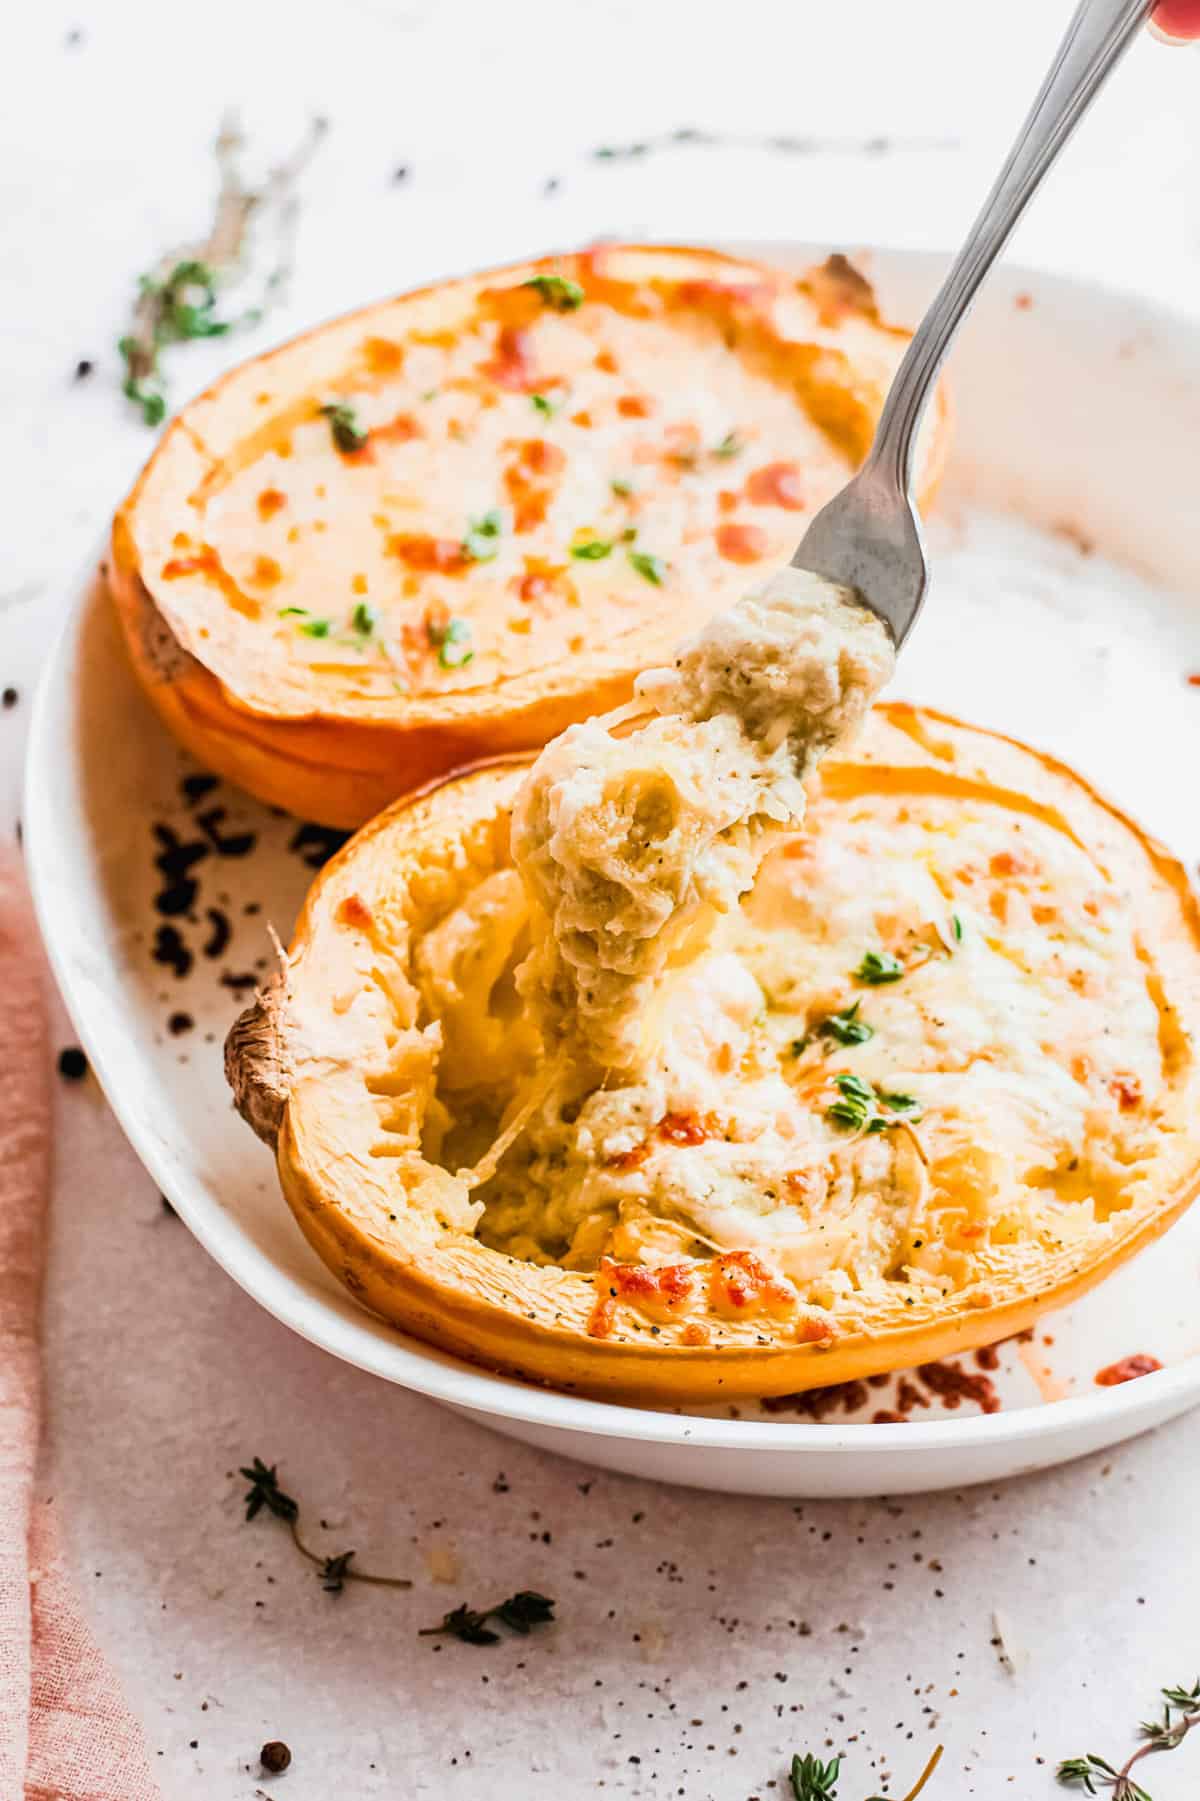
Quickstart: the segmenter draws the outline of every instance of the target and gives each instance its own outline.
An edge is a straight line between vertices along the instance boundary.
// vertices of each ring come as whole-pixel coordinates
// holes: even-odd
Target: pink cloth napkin
[[[50,1115],[47,1030],[42,996],[43,964],[38,936],[15,858],[0,862],[0,1801],[157,1801],[142,1735],[80,1613],[57,1543],[52,1505],[35,1501],[34,1483],[41,1428],[39,1313],[49,1155]]]

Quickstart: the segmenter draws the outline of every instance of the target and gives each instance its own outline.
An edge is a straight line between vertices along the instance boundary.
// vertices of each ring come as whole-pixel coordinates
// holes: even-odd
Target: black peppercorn
[[[88,1069],[87,1057],[79,1047],[66,1047],[60,1053],[58,1059],[58,1071],[63,1078],[70,1081],[80,1081],[86,1076]]]
[[[292,1755],[289,1746],[281,1741],[270,1741],[261,1746],[260,1759],[263,1769],[270,1774],[279,1774],[287,1770],[291,1763]]]

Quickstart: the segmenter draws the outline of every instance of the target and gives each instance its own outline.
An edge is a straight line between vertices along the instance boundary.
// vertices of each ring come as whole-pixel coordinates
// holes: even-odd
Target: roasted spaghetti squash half
[[[603,1074],[548,1047],[515,977],[530,950],[530,897],[512,861],[510,824],[526,764],[485,765],[394,805],[348,844],[316,880],[279,977],[230,1034],[226,1062],[240,1110],[276,1151],[283,1192],[310,1244],[363,1304],[399,1327],[486,1365],[584,1392],[667,1405],[776,1394],[916,1364],[1009,1335],[1088,1288],[1172,1223],[1200,1183],[1200,921],[1182,869],[1065,767],[1010,740],[907,705],[877,706],[860,737],[813,777],[804,835],[770,850],[750,891],[665,990],[653,1057],[631,1072]]]
[[[800,278],[703,249],[606,246],[442,283],[336,320],[235,370],[179,413],[115,519],[109,577],[135,669],[168,728],[203,762],[268,802],[334,826],[357,827],[400,794],[478,757],[538,747],[570,724],[625,700],[635,674],[792,552],[812,515],[861,463],[909,333],[884,323],[868,283],[840,256]],[[923,502],[934,492],[948,441],[946,401],[939,395],[920,443],[917,486]]]

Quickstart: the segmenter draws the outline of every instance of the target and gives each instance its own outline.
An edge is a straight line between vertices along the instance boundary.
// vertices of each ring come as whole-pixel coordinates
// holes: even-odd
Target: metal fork
[[[888,626],[899,649],[917,618],[929,584],[929,570],[920,521],[912,495],[914,455],[920,419],[946,354],[981,285],[1025,209],[1099,89],[1151,11],[1156,0],[1081,0],[1026,121],[967,239],[911,341],[890,388],[869,454],[857,476],[814,517],[792,561],[793,565],[852,588]]]

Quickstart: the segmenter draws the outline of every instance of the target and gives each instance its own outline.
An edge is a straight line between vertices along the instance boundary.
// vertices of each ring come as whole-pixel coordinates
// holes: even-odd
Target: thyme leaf
[[[852,1046],[868,1042],[874,1035],[875,1028],[859,1017],[860,1000],[856,1000],[852,1005],[839,1012],[832,1013],[818,1023],[815,1029],[818,1036],[843,1046]]]
[[[825,1763],[812,1754],[806,1754],[802,1757],[798,1754],[793,1756],[790,1771],[790,1780],[794,1801],[836,1801],[836,1784],[839,1776],[841,1757],[837,1756]]]
[[[263,1508],[276,1517],[289,1521],[297,1519],[299,1511],[298,1502],[279,1488],[277,1477],[277,1465],[267,1466],[257,1455],[250,1466],[240,1468],[239,1473],[252,1485],[244,1497],[247,1521],[253,1520]]]
[[[571,546],[571,554],[573,558],[584,560],[600,560],[609,556],[613,548],[612,542],[603,540],[590,540]]]
[[[1056,1768],[1056,1777],[1061,1786],[1079,1789],[1091,1796],[1109,1793],[1114,1801],[1152,1801],[1149,1792],[1139,1785],[1133,1774],[1135,1767],[1147,1756],[1175,1750],[1200,1722],[1200,1678],[1189,1687],[1181,1684],[1161,1689],[1162,1718],[1140,1723],[1139,1732],[1143,1741],[1119,1769],[1093,1752],[1062,1760]]]
[[[411,1589],[412,1583],[407,1578],[377,1575],[349,1567],[356,1554],[352,1549],[325,1557],[305,1543],[299,1532],[300,1504],[278,1486],[277,1465],[268,1465],[256,1455],[250,1465],[241,1467],[239,1473],[251,1484],[244,1497],[246,1521],[251,1521],[260,1513],[265,1512],[283,1521],[288,1526],[294,1547],[315,1568],[324,1590],[331,1594],[341,1593],[347,1581],[399,1589]]]
[[[641,551],[629,550],[628,555],[630,564],[643,578],[657,586],[662,586],[668,567],[664,560],[656,556]]]
[[[427,631],[430,643],[437,649],[439,666],[445,669],[465,667],[473,660],[474,652],[470,646],[471,628],[469,621],[460,617],[451,617],[444,625],[428,624]]]
[[[540,274],[526,281],[523,285],[536,290],[544,302],[557,311],[566,312],[578,309],[584,303],[585,293],[580,284],[569,278],[552,274]]]
[[[790,1770],[790,1784],[793,1801],[837,1801],[837,1784],[841,1778],[842,1754],[825,1762],[813,1754],[797,1755],[792,1758]],[[916,1801],[936,1769],[943,1754],[943,1747],[938,1745],[929,1758],[915,1784],[900,1801]],[[885,1797],[874,1796],[870,1801],[888,1801]]]
[[[467,1644],[485,1646],[499,1643],[502,1636],[487,1625],[488,1619],[497,1619],[519,1635],[527,1635],[534,1627],[554,1621],[555,1602],[534,1591],[520,1591],[490,1608],[475,1610],[463,1604],[445,1614],[437,1626],[421,1629],[419,1636],[452,1636]]]
[[[920,1107],[915,1097],[903,1093],[876,1090],[870,1082],[855,1074],[845,1072],[835,1076],[834,1081],[840,1097],[826,1109],[826,1116],[832,1123],[850,1130],[878,1133],[895,1126],[902,1117],[915,1118],[920,1117]]]
[[[855,979],[872,986],[887,984],[899,980],[905,972],[903,966],[896,957],[889,952],[869,949],[864,954],[859,965],[853,972]]]
[[[332,438],[337,449],[344,454],[351,454],[364,448],[369,440],[369,430],[361,424],[355,408],[346,402],[336,402],[323,405],[319,408],[319,413],[329,421]]]
[[[325,122],[316,119],[293,154],[276,167],[261,187],[251,188],[243,178],[239,162],[244,139],[232,116],[223,122],[215,144],[220,187],[210,228],[204,240],[167,251],[138,283],[128,331],[118,339],[123,393],[140,410],[144,424],[156,428],[167,415],[166,382],[160,354],[171,346],[218,336],[259,322],[284,295],[291,271],[299,206],[297,189],[300,176],[324,134]],[[260,278],[257,301],[231,317],[218,314],[219,295],[237,288],[256,271]],[[265,255],[259,253],[258,240],[266,240]]]

